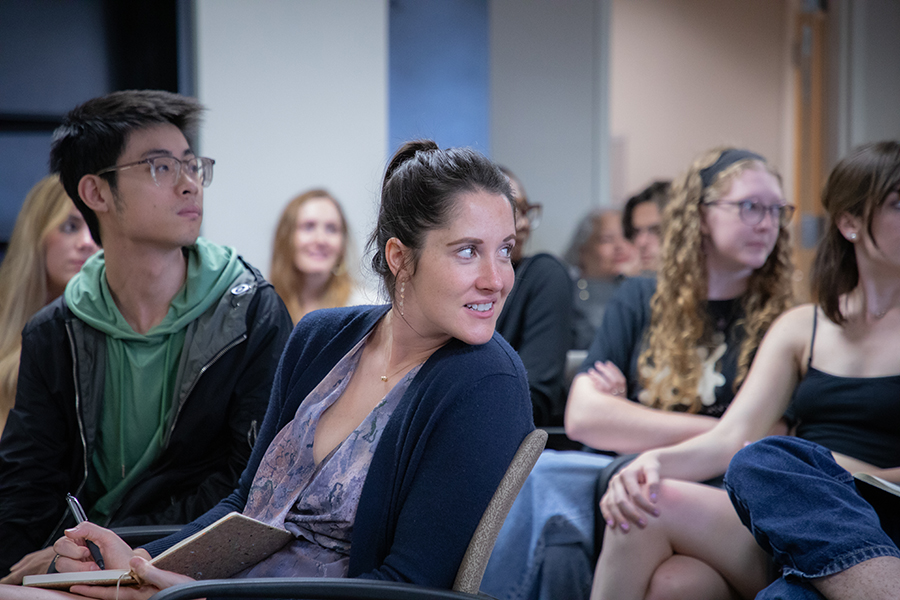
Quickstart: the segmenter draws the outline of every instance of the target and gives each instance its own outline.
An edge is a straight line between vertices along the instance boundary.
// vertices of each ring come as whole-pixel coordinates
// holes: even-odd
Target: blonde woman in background
[[[67,195],[56,175],[44,178],[30,190],[18,215],[5,258],[0,269],[0,432],[5,425],[8,413],[14,404],[21,347],[21,332],[26,322],[41,308],[60,295],[71,277],[76,274],[87,259],[98,250],[81,215]]]
[[[348,228],[344,214],[337,200],[323,189],[313,189],[299,195],[290,201],[283,211],[276,229],[270,275],[270,279],[279,295],[285,303],[295,324],[306,314],[313,310],[359,304],[359,296],[354,282],[347,269]]]
[[[759,155],[739,148],[716,148],[699,157],[673,185],[672,195],[664,213],[663,250],[658,277],[629,279],[608,309],[614,317],[602,325],[570,393],[565,426],[569,436],[590,446],[619,453],[638,452],[692,437],[711,428],[732,400],[743,381],[764,334],[779,315],[792,305],[792,269],[790,235],[786,224],[794,209],[785,201],[778,172]]]

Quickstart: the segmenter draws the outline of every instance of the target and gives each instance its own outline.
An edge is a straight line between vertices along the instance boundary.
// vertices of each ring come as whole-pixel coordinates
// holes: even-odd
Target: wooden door
[[[826,82],[825,73],[827,12],[822,8],[822,2],[806,2],[794,12],[794,45],[795,147],[793,201],[798,208],[793,220],[795,276],[795,290],[798,302],[810,301],[809,276],[816,246],[822,230],[824,221],[820,198],[826,175],[825,131],[824,114]]]

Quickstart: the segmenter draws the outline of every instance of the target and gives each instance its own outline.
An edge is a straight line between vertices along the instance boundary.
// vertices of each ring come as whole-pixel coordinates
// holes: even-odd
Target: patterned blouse
[[[275,437],[264,455],[253,481],[244,514],[294,533],[295,540],[268,558],[240,573],[235,577],[343,577],[347,574],[353,523],[365,478],[382,431],[421,365],[416,366],[392,388],[354,431],[317,465],[313,459],[313,444],[316,427],[322,414],[340,398],[356,369],[368,335],[344,356],[300,405],[294,417]]]

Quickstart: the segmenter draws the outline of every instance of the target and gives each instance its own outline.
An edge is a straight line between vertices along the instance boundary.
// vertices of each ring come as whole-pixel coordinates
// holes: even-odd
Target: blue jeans
[[[593,577],[594,529],[598,508],[595,504],[595,490],[599,473],[611,461],[611,457],[583,452],[548,450],[542,453],[514,503],[502,528],[488,564],[480,590],[500,600],[577,599],[588,598]]]
[[[725,486],[739,516],[763,549],[771,555],[782,570],[782,577],[758,595],[757,600],[778,598],[788,600],[823,598],[808,582],[812,579],[838,573],[868,559],[886,556],[900,557],[896,542],[885,532],[877,512],[857,491],[852,475],[838,465],[828,450],[814,443],[791,437],[770,437],[747,446],[735,455],[726,473]],[[896,515],[884,515],[887,520]]]

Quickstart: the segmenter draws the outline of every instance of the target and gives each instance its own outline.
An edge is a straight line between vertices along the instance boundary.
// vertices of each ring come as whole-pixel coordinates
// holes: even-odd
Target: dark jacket
[[[232,491],[249,458],[256,431],[264,416],[277,363],[292,325],[282,301],[257,270],[248,266],[219,301],[188,326],[174,389],[173,406],[161,454],[112,511],[108,525],[167,524],[186,523],[201,515]],[[62,529],[75,524],[66,512],[65,493],[80,495],[92,466],[102,409],[106,361],[106,336],[74,316],[61,297],[39,312],[24,329],[16,402],[0,440],[0,572],[5,572],[22,556],[55,541]],[[81,497],[88,512],[94,499]]]
[[[523,258],[515,268],[515,284],[506,301],[497,322],[496,329],[520,356],[527,372],[535,424],[539,426],[562,425],[567,391],[565,376],[566,354],[573,346],[574,338],[572,281],[566,269],[558,259],[545,253]]]
[[[454,339],[435,352],[419,370],[384,429],[362,489],[352,533],[348,576],[403,581],[449,589],[474,531],[521,441],[533,428],[526,378],[519,358],[497,333],[485,345],[471,346]],[[373,327],[389,307],[384,306],[321,310],[306,316],[298,325],[287,345],[273,385],[272,398],[256,447],[237,490],[212,511],[174,536],[145,546],[153,556],[233,510],[242,511],[255,473],[275,434],[293,419],[300,404],[338,362]]]

